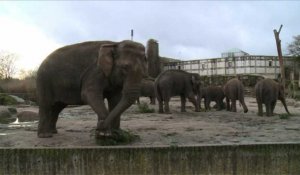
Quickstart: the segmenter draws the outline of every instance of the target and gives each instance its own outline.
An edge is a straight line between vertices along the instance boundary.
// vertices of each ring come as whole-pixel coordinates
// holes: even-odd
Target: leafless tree
[[[288,51],[290,55],[291,53],[291,55],[299,57],[300,55],[300,35],[295,36],[293,37],[294,39],[294,41],[288,45]]]
[[[15,63],[17,59],[18,58],[16,54],[4,51],[1,51],[0,54],[0,79],[8,79],[12,78],[12,77],[16,72],[16,68]]]

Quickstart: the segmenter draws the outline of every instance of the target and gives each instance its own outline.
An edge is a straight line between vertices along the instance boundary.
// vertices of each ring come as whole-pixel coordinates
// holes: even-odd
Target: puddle
[[[7,129],[20,128],[24,128],[31,127],[35,126],[38,122],[39,121],[25,122],[19,122],[17,118],[16,121],[13,122],[8,124],[0,124],[0,129]]]

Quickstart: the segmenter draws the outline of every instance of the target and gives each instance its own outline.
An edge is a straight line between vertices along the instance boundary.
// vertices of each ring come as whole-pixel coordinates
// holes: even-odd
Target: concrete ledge
[[[156,175],[163,174],[250,174],[300,174],[300,143],[287,143],[285,144],[264,144],[242,145],[218,145],[196,146],[162,147],[97,147],[63,148],[0,148],[0,174],[92,174],[106,174],[110,175],[121,174],[135,174],[139,175],[148,174],[152,174]]]

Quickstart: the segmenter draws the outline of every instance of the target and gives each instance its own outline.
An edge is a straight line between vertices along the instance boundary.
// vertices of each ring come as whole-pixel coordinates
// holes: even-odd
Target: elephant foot
[[[244,113],[247,113],[248,111],[248,109],[244,110]]]
[[[38,137],[41,138],[49,138],[53,136],[52,133],[38,133]]]
[[[97,138],[102,137],[108,137],[112,135],[112,133],[110,127],[106,125],[104,120],[99,120],[101,121],[98,121],[96,132],[96,134],[95,132]]]

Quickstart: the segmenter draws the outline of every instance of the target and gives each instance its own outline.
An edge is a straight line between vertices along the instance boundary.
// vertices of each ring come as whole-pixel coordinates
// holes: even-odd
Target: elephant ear
[[[111,73],[113,65],[113,55],[114,49],[116,45],[114,44],[105,44],[100,47],[98,54],[98,59],[97,63],[98,67],[102,70],[105,76],[108,77]]]

